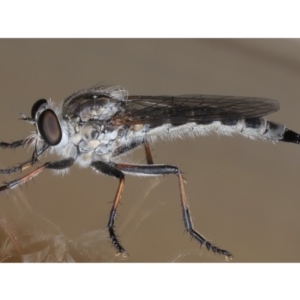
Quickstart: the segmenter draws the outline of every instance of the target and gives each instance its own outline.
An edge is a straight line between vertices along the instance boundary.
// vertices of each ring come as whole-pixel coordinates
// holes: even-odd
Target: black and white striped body
[[[236,119],[224,113],[221,120],[209,120],[209,117],[191,122],[187,121],[193,116],[186,116],[180,120],[174,120],[166,113],[162,122],[151,122],[147,123],[147,119],[140,123],[138,118],[130,120],[118,119],[118,117],[123,115],[127,116],[126,104],[132,102],[124,97],[124,90],[113,90],[113,96],[109,95],[105,97],[101,94],[95,98],[91,98],[83,100],[82,96],[77,99],[73,96],[65,100],[61,113],[58,114],[63,133],[63,138],[61,143],[54,147],[57,153],[64,157],[73,157],[78,164],[83,167],[88,167],[93,161],[98,160],[108,163],[115,160],[119,161],[118,157],[130,151],[143,144],[146,139],[150,144],[158,139],[166,141],[171,139],[203,136],[214,132],[219,135],[225,135],[229,136],[237,134],[253,139],[261,139],[273,142],[284,141],[299,143],[299,134],[294,134],[284,126],[259,117]]]
[[[0,187],[0,192],[11,189],[35,177],[44,169],[50,169],[63,172],[69,169],[74,163],[84,167],[91,167],[97,172],[116,177],[120,181],[110,214],[108,225],[109,236],[118,253],[126,254],[125,250],[120,243],[114,231],[115,216],[124,186],[125,174],[150,176],[173,174],[177,176],[180,192],[180,198],[185,228],[190,235],[213,252],[221,254],[228,258],[233,257],[229,252],[213,245],[193,228],[186,196],[182,175],[179,169],[175,166],[164,164],[154,164],[149,145],[159,139],[166,141],[171,139],[203,136],[213,132],[219,135],[225,135],[229,136],[237,134],[253,139],[261,139],[275,143],[279,141],[300,144],[300,136],[284,126],[267,120],[262,117],[279,109],[278,101],[263,98],[201,95],[163,96],[128,96],[126,91],[120,87],[99,87],[76,92],[66,99],[61,107],[55,106],[52,102],[42,99],[36,101],[31,110],[31,117],[22,116],[23,119],[33,124],[36,130],[25,139],[11,143],[0,142],[0,148],[15,148],[21,146],[30,145],[34,147],[32,158],[25,162],[12,168],[0,170],[0,174],[9,174],[28,168],[38,162],[38,157],[46,151],[53,151],[63,158],[61,161],[47,162],[30,173],[18,179],[12,181]],[[133,150],[144,144],[147,164],[137,165],[126,163],[123,155]]]
[[[230,136],[237,134],[253,139],[261,139],[272,142],[285,141],[290,141],[291,131],[287,130],[285,126],[272,122],[262,118],[249,118],[249,119],[222,121],[214,121],[209,124],[198,124],[193,122],[181,125],[166,124],[154,127],[149,124],[142,125],[120,126],[115,127],[102,125],[84,125],[80,126],[67,122],[66,125],[66,130],[64,134],[68,136],[65,144],[60,145],[55,148],[57,153],[64,157],[73,157],[80,166],[90,166],[92,161],[97,160],[108,162],[112,161],[119,156],[139,146],[147,139],[150,143],[160,139],[165,141],[178,138],[203,136],[212,133]],[[298,140],[299,136],[295,134],[294,141]]]

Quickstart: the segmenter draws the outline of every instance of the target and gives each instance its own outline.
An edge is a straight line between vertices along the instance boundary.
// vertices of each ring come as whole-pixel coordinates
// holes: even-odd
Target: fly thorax
[[[79,114],[81,121],[86,122],[92,121],[93,120],[97,121],[102,120],[106,120],[120,111],[118,104],[110,99],[99,99],[92,105],[83,107],[80,111]]]

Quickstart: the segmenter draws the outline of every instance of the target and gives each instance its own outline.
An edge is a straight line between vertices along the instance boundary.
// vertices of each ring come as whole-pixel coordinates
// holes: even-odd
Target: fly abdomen
[[[279,141],[288,142],[299,144],[300,142],[300,135],[297,133],[293,131],[286,128],[285,127],[285,131],[283,137],[283,138]]]
[[[280,124],[275,123],[259,117],[252,118],[248,118],[240,120],[236,123],[231,121],[232,124],[221,121],[226,126],[235,127],[237,133],[250,138],[260,138],[266,140],[275,142],[283,139],[286,129],[286,127]]]
[[[268,140],[275,141],[281,141],[284,136],[284,132],[285,134],[286,127],[280,124],[270,121],[265,120],[266,122],[266,129],[264,133],[264,137]]]
[[[220,121],[206,122],[192,122],[184,124],[178,123],[169,123],[159,126],[150,129],[146,136],[154,138],[159,136],[161,137],[176,138],[186,136],[202,136],[214,132],[220,135],[225,135],[229,136],[235,134],[239,134],[252,139],[262,139],[275,142],[282,141],[300,143],[300,136],[285,128],[285,126],[275,123],[259,117],[252,118],[248,118],[239,120],[237,119],[225,119]]]
[[[272,141],[276,141],[289,142],[299,144],[300,142],[300,135],[297,133],[290,130],[284,126],[280,124],[260,118],[253,118],[251,119],[245,119],[245,121],[246,127],[253,128],[251,129],[260,128],[264,128],[265,126],[265,130],[263,134],[263,138]]]
[[[245,130],[249,132],[265,128],[265,129],[263,133],[263,138],[272,141],[276,141],[289,142],[293,143],[300,144],[300,134],[297,133],[287,128],[283,125],[270,121],[260,118],[252,118],[250,119],[245,119]]]

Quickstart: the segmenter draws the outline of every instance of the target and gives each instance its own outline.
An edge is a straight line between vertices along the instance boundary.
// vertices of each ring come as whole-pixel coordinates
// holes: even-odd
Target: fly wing
[[[260,117],[279,110],[279,103],[274,100],[263,98],[227,96],[206,95],[182,95],[178,96],[128,96],[124,103],[124,109],[122,113],[116,117],[121,124],[153,124],[160,125],[166,123],[174,123],[183,124],[189,122],[200,122],[232,120],[236,120],[246,118]]]

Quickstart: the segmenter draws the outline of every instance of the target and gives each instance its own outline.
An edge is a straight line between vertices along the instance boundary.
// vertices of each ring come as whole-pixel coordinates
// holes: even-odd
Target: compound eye
[[[44,140],[49,144],[53,146],[58,145],[62,138],[62,133],[60,125],[57,117],[53,110],[49,109],[45,109],[40,115],[37,123],[39,132]]]
[[[36,115],[36,114],[39,109],[43,104],[47,104],[47,100],[43,99],[40,99],[36,101],[32,107],[31,111],[31,115],[32,119],[34,119],[35,121]]]

